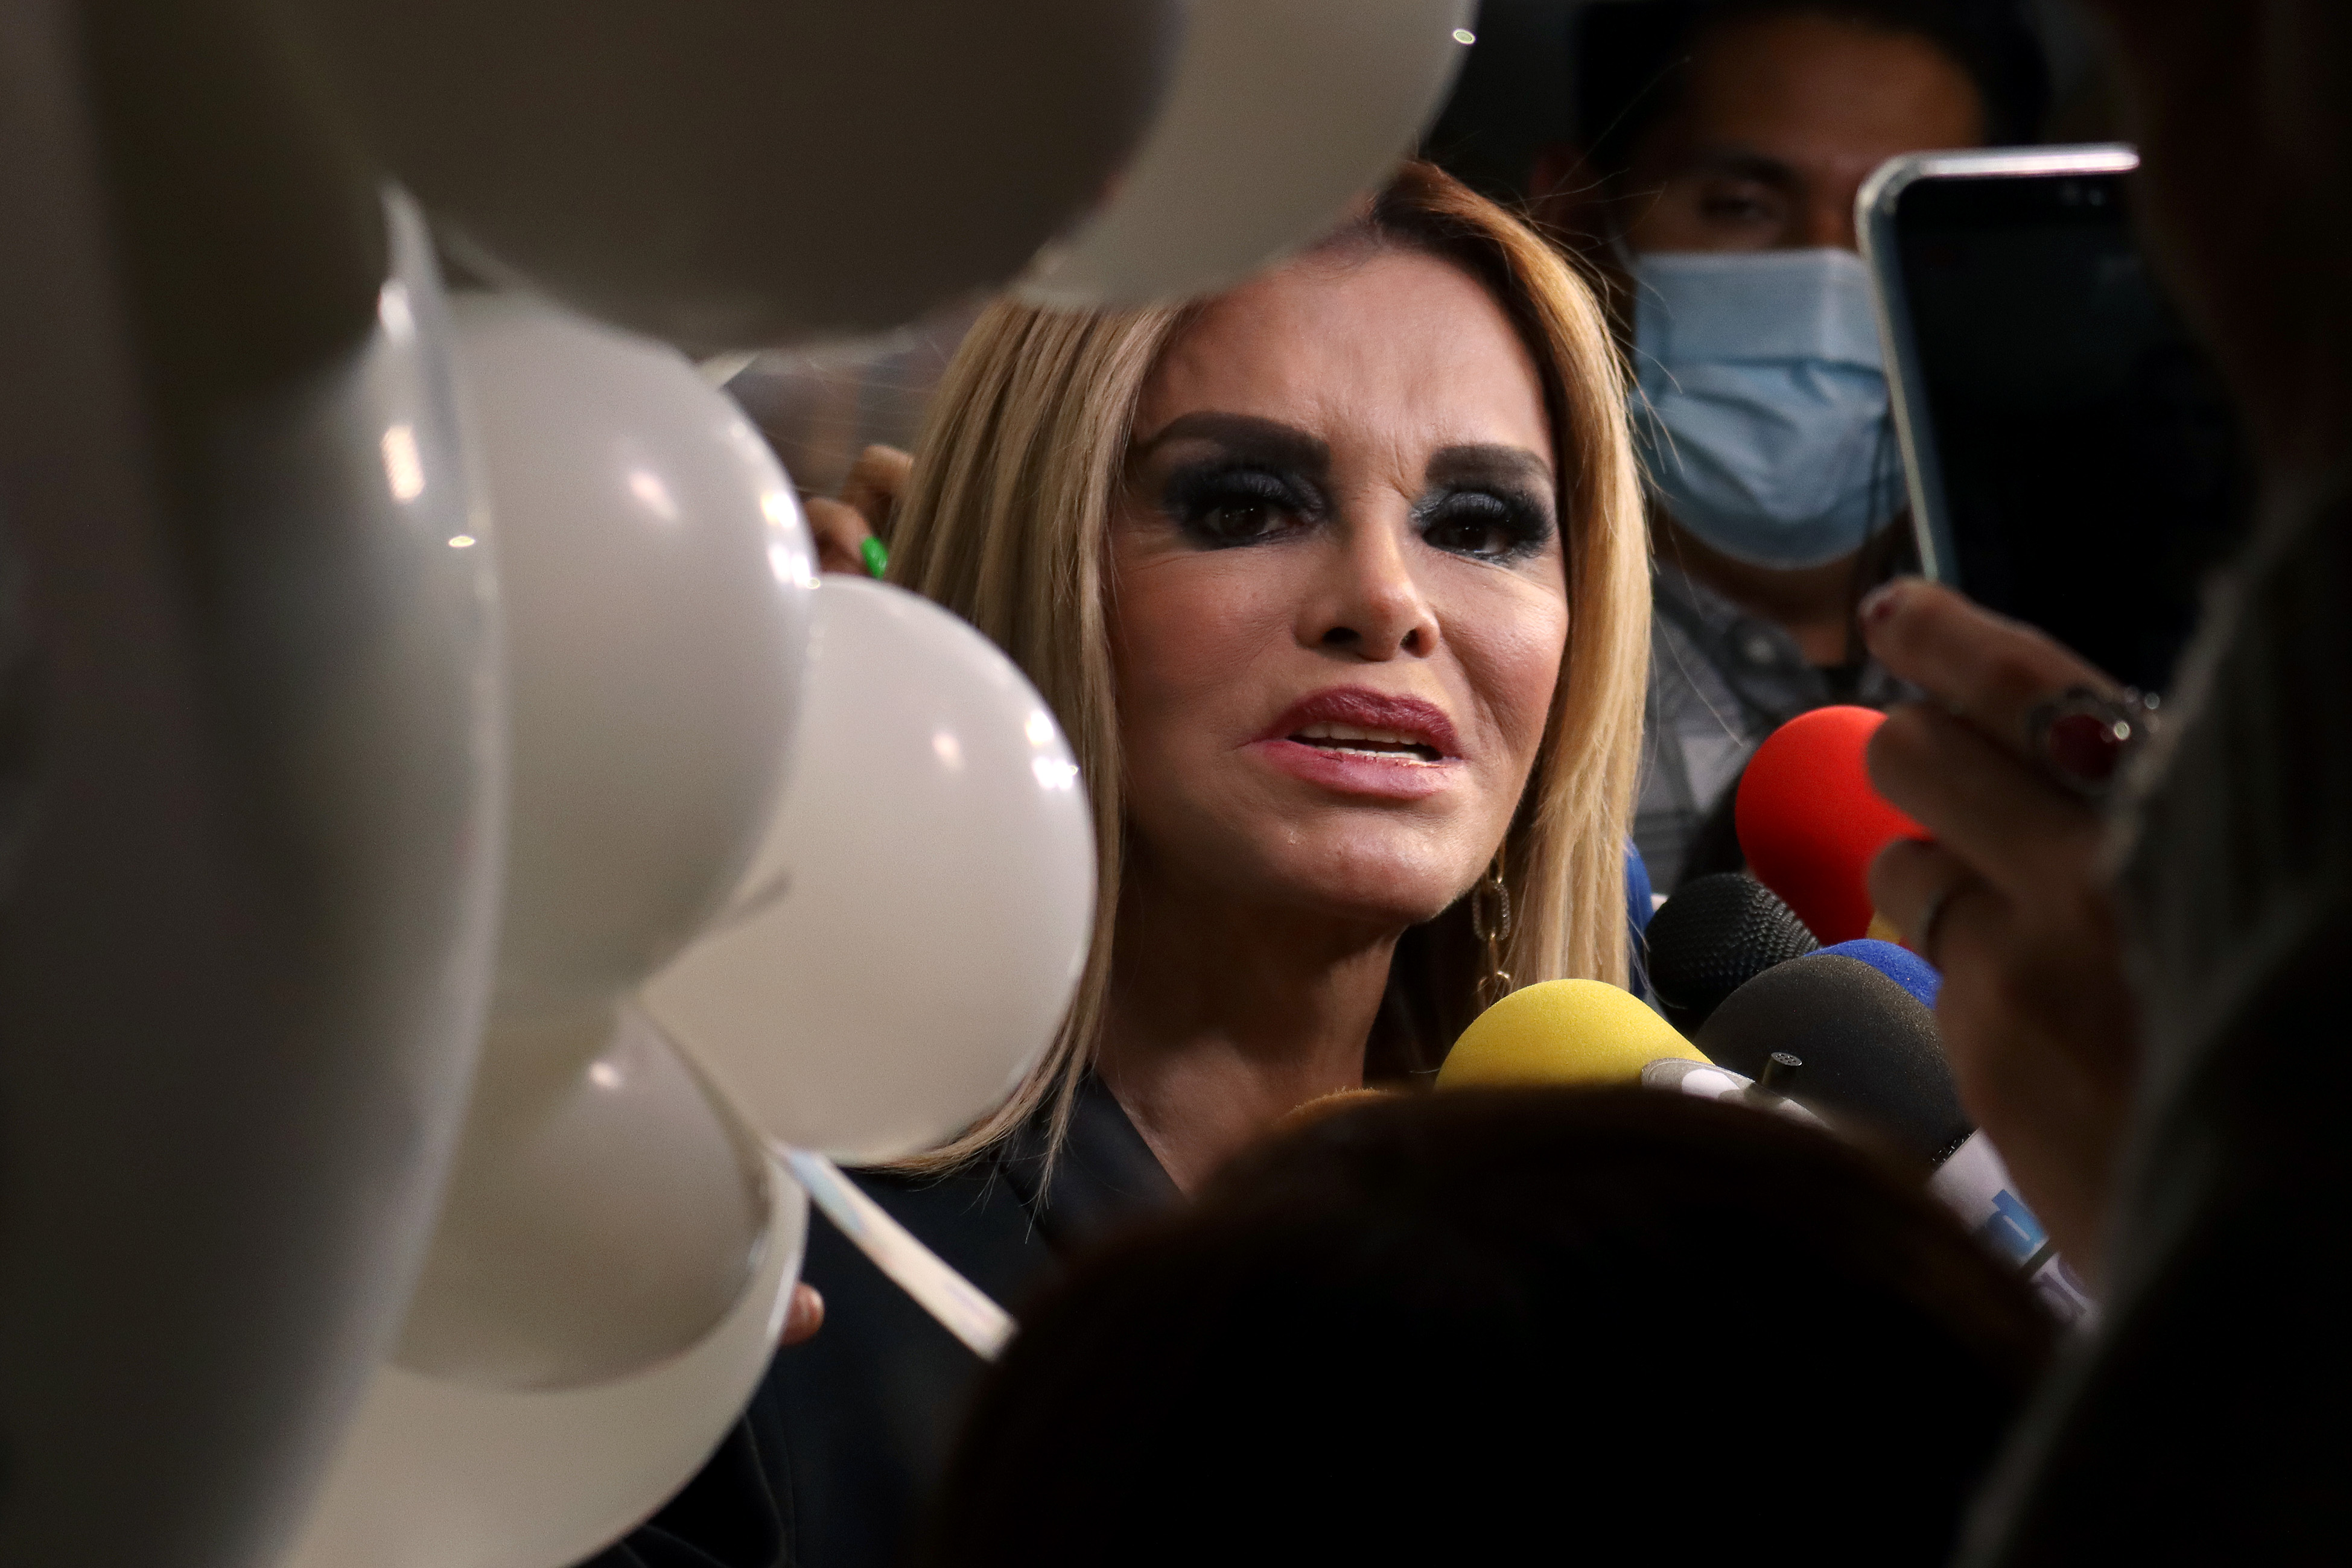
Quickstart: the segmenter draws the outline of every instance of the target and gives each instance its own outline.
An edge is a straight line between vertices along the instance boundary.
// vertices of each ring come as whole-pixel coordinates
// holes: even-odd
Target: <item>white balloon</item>
[[[644,989],[642,1003],[771,1135],[850,1159],[878,1160],[929,1146],[965,1125],[998,1101],[1051,1040],[1085,962],[1092,926],[1096,863],[1090,809],[1069,751],[1045,704],[1006,656],[971,627],[929,601],[894,588],[835,575],[819,591],[799,763],[754,864],[729,914]]]
[[[757,434],[677,351],[520,300],[476,298],[457,309],[465,385],[480,436],[506,604],[512,798],[496,1008],[457,1166],[394,1362],[381,1368],[298,1562],[424,1568],[468,1563],[562,1568],[646,1515],[690,1475],[731,1421],[765,1367],[801,1242],[805,1209],[722,1101],[643,1019],[615,1003],[709,916],[754,848],[789,754],[814,580],[809,538],[787,480]]]
[[[682,1351],[705,1336],[740,1298],[759,1255],[764,1222],[764,1157],[683,1060],[632,1009],[604,1006],[567,1018],[499,1021],[488,1038],[451,1187],[394,1358],[404,1368],[435,1377],[503,1387],[552,1389],[613,1380]]]
[[[163,165],[89,141],[92,62],[63,30],[11,20],[0,40],[0,201],[16,214],[0,313],[0,1129],[7,1218],[0,1227],[0,1375],[6,1451],[0,1563],[152,1568],[257,1561],[283,1542],[400,1319],[456,1145],[488,995],[504,808],[498,605],[488,551],[451,547],[469,522],[447,329],[430,242],[411,204],[393,196],[351,244],[376,193],[292,178],[282,163],[242,172],[268,237],[243,235],[211,186],[164,188]],[[141,107],[141,137],[195,134],[178,84]],[[299,142],[317,128],[272,119],[268,99],[239,103],[243,132]],[[184,61],[198,93],[216,90],[224,50]],[[271,286],[316,290],[272,314]]]
[[[756,845],[788,756],[814,579],[809,538],[788,481],[758,434],[677,350],[523,300],[474,296],[456,302],[461,364],[480,441],[507,608],[511,798],[498,1000],[457,1169],[402,1340],[401,1359],[416,1371],[509,1388],[556,1388],[608,1379],[678,1352],[706,1333],[740,1293],[757,1233],[740,1152],[684,1066],[616,1021],[614,1006],[714,913]]]
[[[765,1221],[754,1277],[717,1328],[683,1354],[625,1379],[561,1391],[520,1391],[427,1376],[394,1364],[381,1368],[335,1464],[320,1506],[285,1568],[570,1568],[649,1516],[698,1469],[738,1416],[769,1364],[797,1273],[806,1229],[806,1197],[766,1161],[762,1185]]]
[[[514,797],[499,964],[499,1009],[509,1018],[565,1014],[608,1001],[654,970],[707,921],[740,874],[766,820],[789,747],[814,577],[812,546],[791,485],[756,430],[675,350],[522,299],[462,295],[455,302],[465,386],[481,440],[507,611]]]
[[[1131,306],[1214,292],[1321,238],[1395,167],[1441,106],[1465,56],[1476,0],[1199,0],[1162,113],[1111,200],[1066,242],[1046,247],[1016,291],[1033,303],[1066,308]]]
[[[1099,200],[1150,124],[1181,36],[1186,0],[276,0],[366,141],[449,225],[469,261],[525,278],[575,307],[699,350],[737,349],[897,325],[957,294],[999,286]]]

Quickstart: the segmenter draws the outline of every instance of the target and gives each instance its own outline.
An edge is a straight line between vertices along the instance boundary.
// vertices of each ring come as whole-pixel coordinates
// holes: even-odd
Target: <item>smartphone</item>
[[[2250,472],[2242,435],[2224,386],[2147,264],[2132,218],[2137,154],[2127,146],[2095,146],[1908,155],[1881,168],[1859,194],[1858,232],[1874,278],[1895,420],[1923,570],[1990,608],[2041,627],[2123,683],[2163,693],[2199,615],[2203,582],[2242,534],[2251,509]]]

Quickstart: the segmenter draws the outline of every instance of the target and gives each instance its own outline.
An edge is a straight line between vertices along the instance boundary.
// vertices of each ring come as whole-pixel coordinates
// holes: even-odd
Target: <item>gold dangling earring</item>
[[[1503,948],[1513,932],[1513,914],[1510,898],[1503,875],[1504,853],[1500,849],[1487,873],[1474,888],[1471,896],[1471,921],[1474,936],[1485,944],[1485,971],[1476,983],[1475,995],[1478,1009],[1483,1012],[1515,989],[1511,976],[1502,967]]]

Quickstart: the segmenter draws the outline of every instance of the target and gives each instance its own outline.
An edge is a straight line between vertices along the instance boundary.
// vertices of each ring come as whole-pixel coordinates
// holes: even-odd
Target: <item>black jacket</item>
[[[885,1277],[820,1216],[813,1216],[803,1277],[825,1296],[826,1323],[812,1342],[780,1353],[744,1415],[701,1472],[656,1518],[587,1565],[591,1568],[890,1568],[911,1541],[982,1364]],[[887,1211],[983,1291],[1013,1312],[1076,1250],[1129,1220],[1174,1203],[1177,1191],[1111,1094],[1092,1078],[1083,1087],[1061,1157],[1042,1191],[1043,1122],[965,1171],[937,1178],[857,1172],[854,1179]]]

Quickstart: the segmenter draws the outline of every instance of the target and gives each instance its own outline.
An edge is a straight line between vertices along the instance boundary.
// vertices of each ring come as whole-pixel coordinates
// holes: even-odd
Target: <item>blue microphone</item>
[[[1895,983],[1924,1006],[1933,1010],[1940,988],[1940,972],[1920,956],[1895,944],[1873,938],[1858,938],[1823,947],[1811,956],[1843,956],[1865,964]]]

